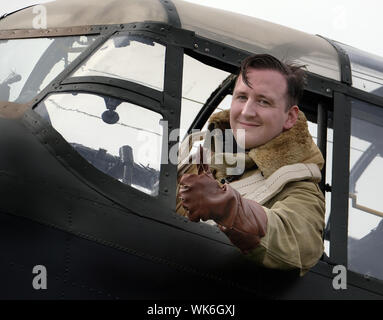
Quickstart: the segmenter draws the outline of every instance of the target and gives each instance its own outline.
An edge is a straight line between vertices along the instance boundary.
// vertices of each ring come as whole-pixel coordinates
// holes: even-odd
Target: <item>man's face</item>
[[[233,98],[230,111],[230,124],[237,141],[241,146],[248,149],[260,146],[266,143],[278,135],[283,131],[292,127],[291,121],[290,112],[286,111],[287,97],[287,82],[283,75],[274,70],[258,69],[249,68],[247,75],[251,88],[244,83],[240,75],[238,79],[233,94]],[[245,129],[245,147],[237,139],[237,129]]]

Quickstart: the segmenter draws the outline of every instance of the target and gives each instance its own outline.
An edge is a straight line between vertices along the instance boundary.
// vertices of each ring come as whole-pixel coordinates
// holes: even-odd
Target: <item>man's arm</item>
[[[322,233],[324,228],[325,204],[325,199],[317,184],[312,182],[304,181],[288,183],[281,192],[264,206],[268,219],[268,226],[265,237],[261,239],[259,246],[250,253],[249,257],[264,266],[277,269],[292,269],[297,268],[301,270],[301,275],[307,272],[311,267],[315,265],[320,258],[323,252],[323,246]]]
[[[226,233],[234,245],[236,245],[243,253],[247,253],[257,247],[261,238],[265,235],[267,224],[267,217],[263,208],[255,201],[243,198],[237,191],[228,184],[220,185],[214,178],[209,170],[197,174],[187,174],[183,175],[180,181],[179,195],[183,207],[186,211],[188,217],[192,222],[204,221],[212,219],[219,225],[222,231]]]
[[[228,185],[220,186],[210,173],[198,174],[185,174],[180,181],[180,192],[181,204],[186,210],[187,215],[191,221],[195,221],[212,219],[219,224],[221,229],[240,250],[263,266],[278,269],[300,269],[302,275],[318,261],[323,251],[322,232],[324,225],[324,198],[316,183],[303,181],[290,183],[276,196],[266,204],[262,206],[252,200],[244,198],[234,189]]]

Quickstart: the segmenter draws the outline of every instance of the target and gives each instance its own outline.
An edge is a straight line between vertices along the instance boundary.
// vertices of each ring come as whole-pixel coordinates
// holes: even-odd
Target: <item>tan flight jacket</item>
[[[288,182],[267,201],[261,204],[267,215],[268,222],[266,234],[261,240],[260,245],[246,256],[258,264],[267,268],[287,270],[294,269],[299,269],[302,276],[319,261],[324,249],[322,235],[325,223],[325,199],[318,185],[320,177],[306,177],[301,180]],[[297,123],[291,129],[284,132],[264,145],[250,150],[247,155],[246,168],[249,167],[249,161],[254,163],[244,173],[239,180],[233,182],[230,186],[235,187],[248,177],[261,173],[266,181],[274,172],[283,170],[287,166],[301,163],[308,164],[314,164],[318,166],[318,173],[324,164],[324,160],[319,149],[315,144],[308,130],[307,121],[304,114],[300,111]],[[219,128],[224,129],[230,128],[229,123],[229,110],[213,114],[210,120],[209,129]],[[216,166],[212,164],[211,168],[218,182],[225,177],[225,166]],[[177,196],[177,206],[176,211],[182,215],[186,215]],[[244,198],[254,199],[254,194],[242,194],[240,187],[238,190]],[[196,166],[192,166],[186,172],[190,173],[196,173]]]

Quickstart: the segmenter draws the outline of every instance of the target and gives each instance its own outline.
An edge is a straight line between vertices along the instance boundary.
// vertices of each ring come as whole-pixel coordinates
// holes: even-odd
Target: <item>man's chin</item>
[[[250,141],[246,136],[246,130],[241,128],[236,130],[235,129],[234,135],[236,142],[237,146],[241,148],[243,150],[247,149],[252,148],[252,145],[254,145],[253,141]]]
[[[257,147],[260,145],[256,142],[251,142],[241,143],[237,141],[237,146],[238,146],[243,150],[249,150]]]
[[[250,150],[258,147],[260,145],[256,144],[247,144],[244,149],[246,150]]]

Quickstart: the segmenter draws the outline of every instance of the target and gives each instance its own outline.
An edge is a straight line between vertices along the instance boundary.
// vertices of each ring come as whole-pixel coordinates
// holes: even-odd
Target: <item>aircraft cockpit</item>
[[[0,191],[4,195],[0,207],[0,243],[12,243],[12,251],[5,245],[0,250],[9,254],[3,258],[27,267],[44,262],[57,277],[51,280],[60,290],[47,292],[53,297],[66,292],[66,297],[93,297],[97,294],[86,288],[96,287],[108,297],[140,298],[145,297],[179,297],[180,284],[203,286],[202,295],[223,294],[228,286],[241,297],[304,298],[324,298],[383,297],[383,211],[381,182],[383,178],[383,59],[338,42],[257,19],[176,0],[58,0],[44,5],[49,16],[46,28],[34,28],[29,25],[36,15],[30,7],[0,19],[0,150],[8,150],[0,153]],[[326,200],[326,226],[323,236],[325,255],[304,277],[265,270],[254,273],[254,265],[242,256],[216,227],[202,222],[193,223],[175,213],[179,145],[195,130],[206,131],[211,114],[230,108],[235,73],[243,59],[254,53],[269,53],[280,59],[306,65],[307,83],[300,108],[309,120],[309,130],[326,161],[320,186]],[[24,284],[22,270],[6,264],[0,272],[12,274],[18,283],[8,293],[0,292],[0,296],[14,297],[21,291],[23,297],[33,297],[37,293]],[[335,290],[332,285],[336,265],[346,266],[348,273],[348,290]],[[153,278],[158,269],[162,279]],[[198,138],[192,146],[204,143]],[[20,203],[19,194],[24,196],[24,203]],[[75,270],[84,270],[80,276]]]

